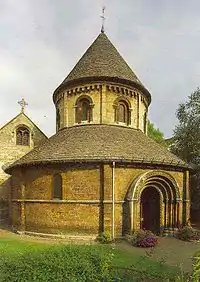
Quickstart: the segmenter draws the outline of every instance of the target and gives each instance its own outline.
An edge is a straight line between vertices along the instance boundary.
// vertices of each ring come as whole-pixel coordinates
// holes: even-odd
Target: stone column
[[[25,201],[24,203],[25,197],[25,187],[24,183],[21,183],[21,202],[20,217],[20,231],[25,231]]]
[[[176,207],[176,228],[180,228],[179,227],[181,223],[181,218],[180,220],[181,215],[180,210],[181,199],[176,199],[176,204],[177,202]]]
[[[140,228],[140,201],[137,199],[133,199],[133,230],[141,229]]]
[[[68,97],[66,91],[63,96],[63,127],[68,127]]]
[[[140,106],[139,108],[140,100],[140,95],[138,92],[137,97],[137,129],[139,129],[139,125],[140,111]]]
[[[169,219],[169,214],[168,203],[168,199],[166,199],[165,202],[165,227],[164,225],[165,233],[167,231],[169,222],[168,223]]]
[[[134,207],[133,200],[130,200],[129,203],[130,219],[130,233],[132,233],[134,229],[134,217],[133,219],[134,211]]]

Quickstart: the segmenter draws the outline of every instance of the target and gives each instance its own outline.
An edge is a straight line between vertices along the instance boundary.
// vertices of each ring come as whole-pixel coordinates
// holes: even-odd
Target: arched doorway
[[[141,195],[140,206],[140,208],[141,228],[144,229],[149,230],[156,234],[160,234],[160,195],[157,189],[153,187],[148,187],[143,190],[143,191]]]

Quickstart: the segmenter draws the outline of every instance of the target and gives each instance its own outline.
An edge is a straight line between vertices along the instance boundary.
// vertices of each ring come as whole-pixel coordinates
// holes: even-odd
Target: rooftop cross
[[[23,97],[21,101],[18,101],[18,103],[21,107],[21,112],[23,113],[25,108],[28,104],[24,99]]]
[[[106,17],[105,19],[105,6],[103,6],[102,11],[102,16],[101,14],[102,22],[101,32],[104,33],[105,29],[104,26]]]

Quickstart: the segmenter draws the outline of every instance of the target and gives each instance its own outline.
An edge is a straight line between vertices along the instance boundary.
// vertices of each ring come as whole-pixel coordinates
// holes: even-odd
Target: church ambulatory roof
[[[79,81],[88,81],[89,78],[91,82],[92,81],[109,80],[123,83],[131,85],[140,89],[147,97],[150,104],[151,96],[149,92],[140,81],[132,70],[125,61],[111,42],[108,38],[104,33],[100,33],[99,35],[89,48],[87,50],[69,74],[57,89],[55,90],[54,95],[56,94],[58,90],[66,86],[74,84]]]
[[[46,140],[39,146],[34,149],[25,156],[4,170],[8,173],[11,173],[14,168],[25,166],[25,167],[36,164],[40,165],[45,164],[57,163],[96,162],[107,162],[114,161],[123,163],[127,163],[163,165],[181,167],[188,167],[188,165],[180,159],[171,153],[165,148],[148,137],[139,130],[115,125],[78,125],[60,130],[57,134]]]

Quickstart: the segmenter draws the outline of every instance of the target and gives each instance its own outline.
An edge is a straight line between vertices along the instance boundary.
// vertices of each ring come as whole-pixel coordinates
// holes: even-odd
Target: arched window
[[[129,125],[130,123],[130,110],[127,102],[122,100],[120,101],[118,101],[115,107],[115,118],[116,122],[121,123],[125,123],[123,124]]]
[[[77,123],[86,122],[90,122],[92,119],[92,105],[91,101],[87,98],[84,97],[84,98],[79,99],[76,104],[76,121]]]
[[[62,199],[62,176],[59,174],[55,174],[53,177],[53,198],[56,199]]]
[[[61,129],[60,128],[60,111],[58,108],[56,111],[56,120],[57,130]]]
[[[143,130],[145,134],[147,130],[147,114],[145,111],[143,119]]]
[[[29,146],[30,144],[30,133],[29,129],[25,128],[27,127],[21,126],[23,127],[19,127],[16,131],[16,145]]]

